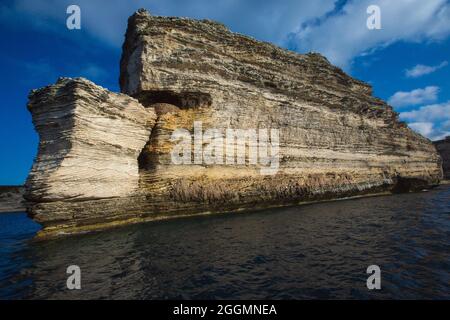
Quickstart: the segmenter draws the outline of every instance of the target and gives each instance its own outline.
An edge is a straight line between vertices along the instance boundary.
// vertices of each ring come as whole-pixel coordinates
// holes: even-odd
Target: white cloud
[[[445,39],[450,33],[450,3],[445,0],[362,0],[347,2],[339,13],[332,15],[318,23],[313,23],[300,27],[291,37],[292,44],[300,51],[316,51],[324,54],[331,62],[347,69],[351,65],[351,61],[357,56],[370,54],[379,49],[399,41],[425,41]],[[366,21],[368,17],[366,10],[369,5],[378,5],[381,10],[381,30],[369,30],[366,26]]]
[[[450,100],[444,103],[422,106],[419,109],[400,113],[400,119],[409,122],[409,125],[412,129],[433,140],[439,140],[444,138],[450,134]]]
[[[366,55],[395,42],[403,40],[408,41],[437,40],[446,38],[450,33],[450,3],[445,0],[348,0],[341,9],[335,8],[335,0],[302,1],[296,0],[269,0],[265,1],[253,0],[224,0],[220,1],[200,0],[183,1],[179,0],[133,0],[127,1],[117,0],[103,1],[77,0],[76,4],[81,8],[82,31],[118,48],[122,43],[128,16],[141,7],[147,8],[152,14],[190,17],[195,18],[207,18],[223,22],[233,31],[242,33],[281,45],[293,47],[302,52],[315,51],[322,53],[332,62],[342,67],[348,67],[353,58],[359,55]],[[68,0],[17,0],[11,5],[0,5],[0,14],[5,11],[13,22],[18,12],[30,15],[29,22],[36,27],[50,29],[68,35],[65,25],[67,15],[65,9],[74,1]],[[381,9],[382,30],[370,30],[365,26],[368,15],[366,10],[369,5],[378,5]]]
[[[419,64],[410,69],[405,70],[405,75],[410,78],[415,78],[432,73],[448,65],[448,61],[444,61],[438,65],[434,66],[430,66],[424,65]]]
[[[393,106],[398,108],[400,107],[417,105],[419,104],[435,102],[438,97],[439,87],[435,86],[428,86],[422,89],[417,89],[407,92],[401,91],[397,92],[389,98],[388,103]]]
[[[415,131],[428,138],[431,140],[441,140],[450,135],[450,130],[447,130],[441,127],[436,127],[434,123],[428,122],[415,122],[413,123],[409,123],[408,126]]]
[[[423,106],[416,110],[408,111],[400,113],[400,117],[405,120],[418,121],[425,122],[443,121],[450,120],[450,101],[439,104],[435,104]]]
[[[295,30],[299,25],[333,10],[335,0],[306,1],[290,0],[281,1],[275,0],[260,1],[256,0],[241,1],[237,0],[214,1],[206,0],[132,0],[128,1],[118,0],[101,1],[83,0],[79,0],[75,2],[81,9],[81,25],[82,31],[118,48],[122,44],[128,17],[139,8],[145,8],[155,15],[181,16],[201,19],[206,18],[219,21],[226,25],[233,31],[249,35],[261,40],[282,44],[287,34]],[[66,10],[68,5],[73,4],[73,0],[17,0],[9,10],[30,14],[30,21],[34,26],[47,28],[52,27],[58,32],[66,32],[65,21],[67,17]],[[6,9],[0,5],[0,13]]]
[[[414,123],[409,123],[409,127],[424,136],[428,136],[433,133],[433,123],[431,122],[412,122]]]

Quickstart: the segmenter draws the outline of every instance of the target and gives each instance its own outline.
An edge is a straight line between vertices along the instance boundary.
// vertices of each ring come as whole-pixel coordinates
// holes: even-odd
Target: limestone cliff
[[[84,79],[60,78],[56,84],[31,92],[28,105],[40,140],[38,155],[26,183],[27,191],[26,198],[33,203],[31,210],[34,218],[45,225],[51,223],[63,223],[67,220],[77,219],[79,215],[87,215],[93,219],[108,214],[100,212],[98,217],[94,213],[82,212],[70,213],[64,210],[64,205],[58,205],[59,201],[75,203],[97,199],[119,198],[133,195],[138,190],[139,176],[137,158],[147,140],[156,117],[153,110],[144,108],[138,101],[126,95],[112,93]],[[57,206],[59,210],[52,210],[53,205]]]
[[[142,10],[130,17],[122,54],[120,83],[123,94],[114,94],[85,80],[62,79],[55,85],[32,92],[29,107],[40,138],[39,154],[27,183],[31,214],[44,225],[47,234],[175,216],[295,204],[303,202],[385,192],[418,190],[438,183],[442,175],[439,156],[431,142],[398,121],[397,114],[384,102],[372,96],[370,86],[347,75],[318,54],[301,55],[231,32],[220,23],[179,18],[155,17]],[[279,149],[275,152],[280,166],[270,175],[261,174],[265,164],[250,162],[250,153],[245,153],[245,163],[206,163],[201,150],[194,147],[188,159],[201,159],[190,164],[176,164],[171,156],[175,146],[173,135],[179,128],[195,134],[196,124],[201,123],[202,130],[215,129],[221,135],[228,129],[279,129]],[[206,139],[199,142],[205,148],[210,143]]]
[[[436,148],[442,159],[442,165],[445,179],[450,180],[450,136],[447,136],[445,139],[437,141],[434,142]]]

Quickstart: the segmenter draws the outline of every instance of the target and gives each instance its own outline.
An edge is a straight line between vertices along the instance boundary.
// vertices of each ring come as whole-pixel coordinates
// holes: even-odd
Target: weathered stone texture
[[[36,203],[45,203],[57,201],[78,201],[129,196],[135,193],[138,188],[139,176],[137,158],[148,138],[156,116],[153,110],[144,108],[141,104],[131,97],[121,94],[112,93],[84,79],[60,78],[56,84],[34,91],[30,94],[28,107],[40,139],[38,155],[27,181],[27,199]],[[46,221],[58,212],[45,211],[43,216],[36,215],[38,221]]]
[[[308,193],[344,195],[389,188],[397,183],[399,178],[425,180],[421,186],[438,182],[440,175],[437,156],[430,141],[417,134],[398,121],[397,114],[384,102],[372,96],[370,86],[347,75],[318,54],[299,55],[227,30],[223,25],[206,20],[200,21],[178,18],[153,17],[143,10],[130,18],[121,64],[121,84],[123,92],[134,96],[150,109],[157,103],[167,103],[177,106],[181,111],[169,117],[157,119],[158,130],[165,133],[164,142],[174,128],[186,128],[192,130],[192,120],[203,121],[204,128],[275,128],[281,130],[281,167],[279,173],[262,186],[257,183],[253,186],[240,185],[246,178],[253,182],[261,180],[257,171],[248,166],[228,168],[212,167],[174,169],[160,151],[158,164],[170,166],[163,172],[172,170],[183,179],[202,179],[203,191],[208,182],[213,186],[216,178],[221,184],[229,177],[228,183],[238,180],[225,193],[238,194],[241,202],[254,193],[265,199],[280,198],[287,200],[309,198]],[[265,196],[264,188],[269,188],[271,195]],[[187,181],[181,180],[176,185],[183,185]]]
[[[29,196],[33,201],[31,210],[46,229],[60,231],[65,228],[111,224],[210,212],[220,212],[294,204],[302,202],[378,193],[417,190],[437,184],[442,175],[439,157],[432,143],[399,121],[396,113],[383,101],[374,97],[370,86],[347,75],[318,54],[300,55],[229,31],[222,25],[214,22],[150,16],[146,11],[139,11],[130,18],[122,55],[120,81],[122,92],[139,100],[111,93],[84,80],[62,80],[30,95],[30,110],[41,140],[39,155],[28,180]],[[261,165],[174,165],[169,155],[174,145],[171,136],[175,129],[187,129],[192,133],[195,121],[201,121],[204,129],[252,129],[267,128],[280,130],[280,167],[276,175],[261,175]]]
[[[442,165],[444,176],[445,179],[450,180],[450,136],[448,136],[444,139],[439,141],[435,141],[434,143],[437,150],[441,157],[442,161]]]

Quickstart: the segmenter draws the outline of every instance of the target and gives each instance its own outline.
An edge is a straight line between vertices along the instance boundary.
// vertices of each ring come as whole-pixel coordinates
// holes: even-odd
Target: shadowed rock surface
[[[220,23],[179,18],[155,17],[141,9],[130,18],[122,53],[120,83],[123,94],[114,94],[83,79],[66,79],[31,94],[29,106],[40,139],[39,154],[27,183],[31,215],[45,227],[43,234],[52,234],[183,215],[253,209],[385,192],[403,192],[419,190],[437,184],[442,176],[439,157],[432,143],[399,122],[397,113],[383,101],[374,97],[370,86],[347,75],[318,54],[301,55],[231,32]],[[237,165],[206,164],[174,165],[170,158],[175,142],[170,138],[176,128],[194,132],[194,122],[202,122],[202,129],[279,129],[279,168],[274,175],[261,175],[263,165],[246,163]],[[201,151],[193,149],[191,159],[202,156]],[[208,146],[211,141],[203,140],[203,146]]]
[[[24,186],[0,186],[0,213],[5,212],[11,212],[26,211],[26,202],[23,196],[25,191]]]
[[[442,164],[444,176],[445,179],[450,180],[450,136],[447,136],[445,139],[433,142],[436,147],[436,148],[442,159]]]

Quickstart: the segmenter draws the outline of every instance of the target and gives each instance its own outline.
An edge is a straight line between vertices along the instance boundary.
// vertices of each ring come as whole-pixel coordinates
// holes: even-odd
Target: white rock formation
[[[40,139],[39,152],[26,184],[31,187],[27,196],[30,200],[48,202],[60,200],[80,200],[128,196],[138,189],[139,176],[137,158],[147,141],[156,116],[152,109],[146,109],[136,100],[126,95],[113,93],[84,79],[60,78],[56,84],[34,91],[30,94],[28,107],[33,117],[33,122],[39,134]]]

